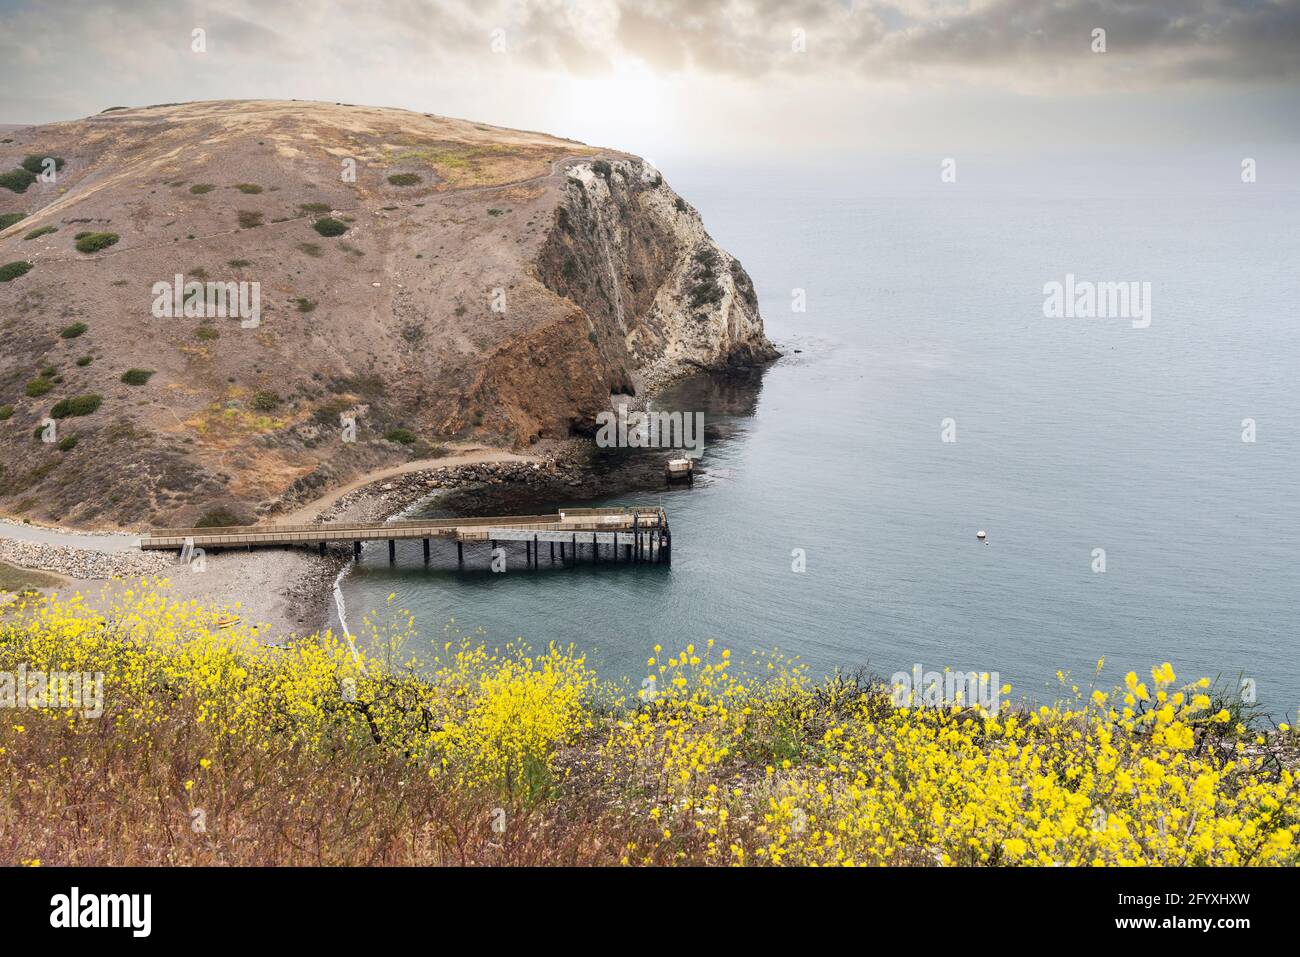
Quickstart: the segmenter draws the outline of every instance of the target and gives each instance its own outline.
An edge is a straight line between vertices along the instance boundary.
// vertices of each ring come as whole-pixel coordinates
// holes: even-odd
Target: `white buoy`
[[[983,530],[979,530],[976,535],[977,539],[982,542],[986,540],[987,536],[986,532]]]

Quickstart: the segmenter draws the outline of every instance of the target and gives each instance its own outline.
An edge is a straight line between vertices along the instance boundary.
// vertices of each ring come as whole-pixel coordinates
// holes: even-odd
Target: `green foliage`
[[[41,377],[29,381],[26,385],[25,390],[25,394],[29,397],[36,398],[44,395],[53,389],[53,383],[47,378]]]
[[[207,511],[197,520],[194,527],[199,528],[221,527],[238,526],[244,524],[239,517],[229,508],[222,506]]]
[[[8,420],[13,414],[15,410],[13,404],[8,404],[0,406],[0,421]]]
[[[38,175],[44,171],[46,159],[53,160],[56,171],[62,170],[65,164],[64,158],[58,157],[50,157],[34,154],[25,157],[21,164],[22,168],[33,174]]]
[[[0,214],[0,230],[5,229],[27,217],[25,213],[17,212]]]
[[[297,310],[301,313],[310,313],[315,309],[317,304],[313,301],[304,297],[300,297],[295,300]]]
[[[315,423],[322,426],[333,426],[337,427],[340,423],[340,415],[353,407],[353,403],[345,399],[333,399],[323,404],[313,411],[312,418]]]
[[[32,263],[24,261],[16,261],[0,265],[0,282],[8,282],[24,275],[33,268]]]
[[[203,325],[196,330],[196,337],[203,341],[212,341],[220,338],[220,334],[219,330],[211,326]]]
[[[271,390],[261,390],[256,393],[252,401],[253,408],[258,411],[269,412],[276,408],[282,401],[278,393]]]
[[[398,173],[387,176],[389,183],[396,186],[411,186],[419,184],[423,179],[417,174],[413,173]]]
[[[88,254],[93,253],[116,244],[120,238],[118,234],[107,232],[87,232],[79,235],[75,244],[77,251]]]
[[[74,448],[80,439],[76,434],[66,437],[58,442],[57,447],[60,451],[67,452]]]
[[[36,181],[36,176],[29,171],[20,167],[0,175],[0,186],[8,189],[16,193],[24,193],[29,186]]]
[[[313,222],[313,227],[321,236],[328,237],[335,237],[345,234],[348,229],[347,225],[339,220],[329,217],[322,217]]]
[[[254,211],[239,211],[238,216],[238,220],[240,228],[246,229],[259,227],[263,225],[264,217],[262,213]]]
[[[80,367],[84,367],[89,365],[93,361],[93,357],[88,354],[77,359],[75,364]]]
[[[137,368],[131,368],[124,372],[121,377],[122,382],[129,385],[142,385],[146,384],[155,372],[152,370]]]
[[[250,183],[242,183],[240,184],[236,184],[236,188],[243,193],[253,195],[263,192],[263,188],[259,185]]]
[[[77,322],[68,326],[61,330],[60,336],[65,339],[71,339],[76,338],[84,334],[89,328],[87,324],[83,322]]]
[[[58,228],[54,226],[43,226],[32,230],[25,234],[23,240],[33,240],[42,236],[57,232]]]
[[[397,427],[387,431],[384,436],[386,440],[406,445],[411,444],[416,441],[416,435],[411,431],[403,427]]]
[[[199,183],[191,186],[189,190],[190,194],[200,195],[205,194],[216,188],[213,184]]]
[[[227,265],[233,268],[238,269],[245,268],[251,265],[251,261],[246,259],[234,259],[227,262]]]
[[[320,215],[330,212],[332,208],[329,203],[317,202],[305,203],[299,205],[299,209],[303,214]]]
[[[95,394],[85,394],[61,400],[52,407],[50,414],[53,418],[59,419],[71,416],[84,416],[94,412],[102,405],[102,397]]]

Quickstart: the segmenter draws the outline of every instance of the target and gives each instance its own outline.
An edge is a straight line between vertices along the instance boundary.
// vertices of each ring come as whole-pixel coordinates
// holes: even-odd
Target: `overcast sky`
[[[328,3],[311,0],[103,0],[83,3],[0,0],[0,122],[44,122],[83,116],[112,107],[201,99],[296,98],[396,106],[554,133],[654,157],[918,152],[1001,151],[1277,145],[1300,140],[1300,0],[533,0],[362,0]],[[194,29],[206,31],[206,53],[191,50]],[[1093,51],[1097,29],[1105,30],[1105,53]]]

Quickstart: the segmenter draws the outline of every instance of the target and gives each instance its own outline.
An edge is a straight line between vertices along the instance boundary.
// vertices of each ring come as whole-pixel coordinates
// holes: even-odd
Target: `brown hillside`
[[[749,277],[704,231],[696,213],[637,158],[547,136],[392,109],[295,102],[242,101],[183,104],[113,111],[76,121],[0,133],[0,175],[31,157],[63,160],[54,183],[0,177],[0,212],[26,215],[0,233],[0,304],[0,408],[0,497],[0,513],[85,525],[186,523],[220,507],[248,520],[288,490],[321,489],[364,470],[426,453],[439,441],[468,438],[518,446],[586,430],[613,393],[640,393],[682,370],[771,359]],[[256,328],[229,317],[154,317],[154,284],[187,281],[259,284],[261,315]],[[80,233],[115,233],[117,242],[87,253],[76,248]],[[339,414],[356,414],[357,442],[343,442]],[[324,216],[347,228],[340,236],[321,235],[314,226]],[[44,442],[34,433],[53,413],[56,442]],[[97,409],[84,411],[61,400],[101,396]],[[153,371],[141,385],[122,381],[130,369]],[[354,159],[355,182],[343,175]]]

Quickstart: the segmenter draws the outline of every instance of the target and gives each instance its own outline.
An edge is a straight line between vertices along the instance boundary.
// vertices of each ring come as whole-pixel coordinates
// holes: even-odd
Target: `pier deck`
[[[627,507],[566,509],[552,514],[433,519],[380,523],[341,523],[311,525],[274,525],[157,529],[141,536],[140,547],[146,550],[180,550],[267,547],[317,546],[323,554],[328,544],[352,542],[355,556],[360,558],[362,542],[387,540],[391,559],[396,541],[423,539],[427,560],[430,539],[454,540],[462,557],[464,543],[526,542],[531,561],[541,543],[559,544],[563,555],[566,546],[572,546],[576,558],[580,546],[590,546],[592,559],[599,559],[599,545],[611,546],[615,560],[621,544],[629,561],[671,561],[671,533],[665,509],[657,506],[631,506]]]

